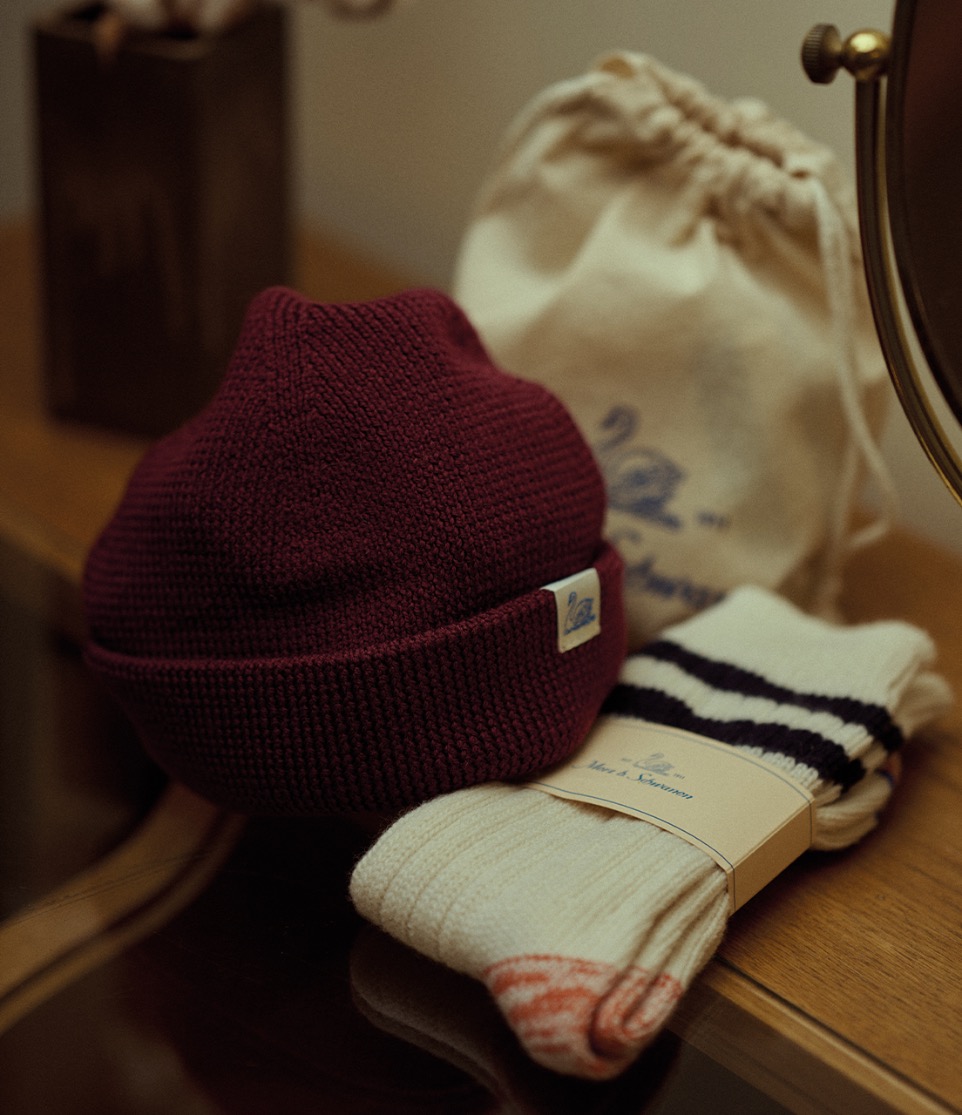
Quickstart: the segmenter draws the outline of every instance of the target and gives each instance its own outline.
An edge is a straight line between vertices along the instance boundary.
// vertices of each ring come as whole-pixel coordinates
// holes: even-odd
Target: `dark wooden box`
[[[187,38],[161,35],[131,35],[113,57],[100,57],[94,40],[95,7],[58,14],[35,24],[34,37],[43,260],[44,332],[48,405],[56,415],[149,437],[169,431],[195,412],[210,398],[226,367],[248,299],[262,287],[289,281],[290,251],[285,20],[282,8],[266,5],[244,23],[217,36]]]

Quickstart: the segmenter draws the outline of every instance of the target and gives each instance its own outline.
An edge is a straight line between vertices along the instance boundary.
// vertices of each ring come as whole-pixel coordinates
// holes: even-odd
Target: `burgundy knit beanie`
[[[544,389],[495,368],[461,309],[439,292],[421,290],[362,304],[321,305],[283,289],[270,289],[253,300],[222,387],[205,411],[149,449],[87,563],[84,587],[89,633],[87,660],[125,708],[151,754],[169,774],[217,803],[251,814],[300,814],[359,809],[390,810],[481,781],[519,778],[564,758],[580,745],[617,675],[625,650],[620,558],[603,540],[604,482],[564,406]],[[587,582],[543,588],[586,570]]]

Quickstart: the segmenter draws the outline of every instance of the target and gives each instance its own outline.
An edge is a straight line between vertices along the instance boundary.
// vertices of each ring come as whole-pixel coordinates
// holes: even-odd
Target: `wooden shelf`
[[[962,712],[958,709],[906,749],[904,779],[878,832],[847,853],[805,855],[734,917],[721,950],[681,1006],[674,1027],[688,1042],[795,1112],[962,1112],[962,749]],[[0,228],[0,286],[0,583],[50,625],[79,640],[83,630],[77,593],[85,554],[117,501],[144,442],[50,420],[40,402],[35,256],[28,229]],[[906,533],[897,532],[852,560],[845,581],[844,604],[848,619],[903,618],[930,631],[940,650],[940,668],[958,692],[962,691],[962,560]],[[365,263],[323,237],[306,236],[299,245],[299,287],[324,301],[371,297],[406,285],[402,277]]]

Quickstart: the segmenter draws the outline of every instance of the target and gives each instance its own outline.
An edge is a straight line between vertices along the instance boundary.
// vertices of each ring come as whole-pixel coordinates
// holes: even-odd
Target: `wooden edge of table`
[[[0,1035],[55,993],[161,927],[194,900],[213,879],[233,849],[244,827],[244,819],[211,805],[180,784],[171,784],[133,835],[85,871],[0,924]]]
[[[701,1052],[796,1115],[890,1115],[948,1115],[953,1110],[899,1076],[717,957],[705,968],[680,1003],[670,1024],[672,1031]]]

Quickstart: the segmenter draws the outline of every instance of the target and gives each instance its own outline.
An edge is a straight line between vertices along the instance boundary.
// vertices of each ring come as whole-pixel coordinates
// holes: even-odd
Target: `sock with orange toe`
[[[483,981],[531,1058],[554,1071],[592,1079],[607,1079],[622,1071],[664,1025],[678,1000],[721,941],[729,911],[725,873],[703,850],[639,818],[552,796],[525,785],[490,783],[433,799],[403,816],[385,831],[353,871],[351,894],[359,913],[420,953]],[[641,653],[628,658],[605,714],[670,725],[742,748],[781,768],[815,797],[815,848],[840,848],[857,841],[873,827],[893,788],[885,772],[903,739],[946,709],[950,698],[943,680],[928,669],[935,652],[927,635],[900,621],[841,627],[807,616],[777,596],[760,589],[743,587],[701,614],[672,627]]]

